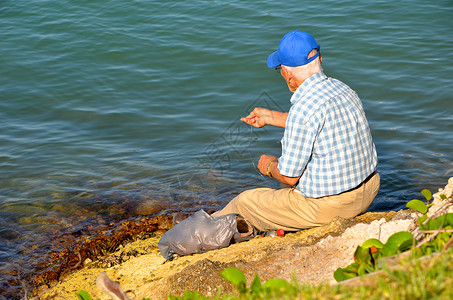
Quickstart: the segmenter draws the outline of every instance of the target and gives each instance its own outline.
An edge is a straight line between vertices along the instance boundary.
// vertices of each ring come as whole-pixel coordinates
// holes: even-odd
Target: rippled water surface
[[[453,174],[453,101],[453,6],[451,1],[375,1],[364,3],[353,1],[144,1],[6,1],[0,4],[0,262],[0,281],[12,263],[38,257],[46,250],[49,237],[101,222],[119,221],[138,215],[148,215],[179,210],[217,209],[243,190],[262,186],[279,187],[277,183],[260,175],[254,166],[262,153],[279,155],[282,130],[275,128],[251,129],[238,120],[256,106],[288,110],[290,94],[283,79],[265,64],[268,55],[276,49],[279,41],[285,33],[297,29],[312,33],[321,45],[325,73],[350,85],[360,96],[367,114],[379,155],[379,169],[382,179],[380,192],[370,210],[401,210],[407,201],[419,196],[420,189],[442,187]]]

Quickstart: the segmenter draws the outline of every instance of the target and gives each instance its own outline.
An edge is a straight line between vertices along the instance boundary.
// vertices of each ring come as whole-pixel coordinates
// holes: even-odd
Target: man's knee
[[[255,201],[256,195],[256,191],[252,189],[253,190],[248,190],[244,191],[237,196],[233,199],[231,200],[238,209],[243,208],[247,208],[251,206],[255,206],[253,204]]]

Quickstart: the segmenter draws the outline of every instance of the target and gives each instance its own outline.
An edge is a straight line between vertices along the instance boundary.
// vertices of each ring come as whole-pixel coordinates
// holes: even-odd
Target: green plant
[[[252,299],[265,297],[267,295],[284,294],[288,296],[296,296],[298,288],[297,290],[298,285],[295,276],[292,284],[283,279],[273,278],[268,280],[262,284],[258,274],[255,274],[254,278],[249,288],[247,288],[247,284],[246,279],[243,273],[239,269],[235,268],[227,268],[219,274],[220,276],[233,284],[238,292],[240,296],[249,296],[246,298],[252,298]]]
[[[358,246],[354,254],[354,263],[344,268],[338,268],[334,273],[334,277],[337,282],[363,275],[373,272],[381,268],[378,264],[378,260],[383,257],[387,257],[412,249],[413,251],[413,256],[421,256],[442,250],[447,242],[451,239],[451,235],[453,227],[453,214],[449,213],[440,216],[436,218],[428,218],[427,213],[430,205],[429,202],[432,198],[432,194],[429,190],[425,189],[421,191],[426,200],[426,203],[416,199],[412,200],[405,205],[409,208],[411,208],[423,214],[418,220],[420,232],[426,234],[431,234],[422,241],[418,247],[414,247],[417,243],[412,234],[404,231],[393,234],[385,244],[376,239],[370,239],[364,242],[362,246]]]
[[[177,297],[170,295],[167,298],[167,300],[208,300],[209,298],[199,294],[198,291],[191,292],[189,291],[185,291],[184,295],[181,297]],[[214,299],[219,299],[220,293],[219,295],[219,291]]]
[[[297,295],[300,288],[294,276],[293,284],[285,280],[276,278],[270,279],[263,283],[262,284],[258,274],[255,274],[254,278],[249,287],[248,288],[246,278],[242,271],[236,268],[230,267],[222,271],[219,275],[234,285],[239,296],[224,296],[220,298],[221,293],[221,289],[218,290],[214,299],[266,299],[274,298],[287,297],[293,298]],[[195,299],[199,300],[210,299],[204,296],[199,295],[197,291],[193,292],[186,291],[182,297],[169,296],[168,300],[190,300]]]
[[[79,300],[92,300],[91,296],[85,291],[82,290],[77,293],[76,292],[76,296],[77,296]]]
[[[386,257],[406,251],[412,246],[413,240],[413,236],[409,232],[401,231],[392,235],[385,244],[378,240],[373,238],[366,241],[360,246],[358,246],[354,254],[354,262],[345,268],[338,268],[334,273],[334,277],[337,282],[374,272],[379,269],[378,260],[382,257]]]
[[[425,189],[421,191],[422,195],[424,196],[426,200],[426,205],[423,201],[416,199],[409,201],[406,205],[406,207],[411,208],[423,214],[426,214],[428,210],[429,206],[433,205],[428,203],[432,198],[432,192],[427,189]]]
[[[415,199],[407,203],[407,207],[415,210],[423,214],[417,221],[420,232],[423,233],[427,236],[420,245],[418,252],[425,254],[429,254],[436,251],[442,250],[451,237],[451,232],[453,228],[453,214],[449,213],[436,217],[428,217],[427,214],[428,208],[433,204],[428,204],[432,197],[432,193],[430,191],[425,189],[421,193],[425,196],[426,204],[419,200]],[[442,194],[440,197],[442,200],[446,200],[446,196]]]

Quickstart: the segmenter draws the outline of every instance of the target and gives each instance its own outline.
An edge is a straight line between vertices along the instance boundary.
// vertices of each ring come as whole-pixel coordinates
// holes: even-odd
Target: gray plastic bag
[[[162,237],[158,243],[159,250],[165,259],[171,259],[174,254],[183,255],[198,253],[202,253],[210,250],[222,248],[229,245],[234,235],[238,235],[237,222],[237,214],[231,214],[214,218],[208,214],[203,210],[199,210],[188,218],[182,221],[166,232]]]

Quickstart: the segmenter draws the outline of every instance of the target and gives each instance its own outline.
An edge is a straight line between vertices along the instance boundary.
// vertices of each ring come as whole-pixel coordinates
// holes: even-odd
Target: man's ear
[[[296,82],[296,78],[295,78],[290,70],[283,66],[282,65],[281,72],[281,73],[287,84],[290,91],[293,92],[297,89],[297,86],[295,86]]]
[[[320,52],[319,53],[319,57],[321,65],[322,63],[322,56]]]
[[[283,76],[287,81],[291,78],[293,77],[291,71],[289,69],[282,65],[281,68],[281,72]]]

